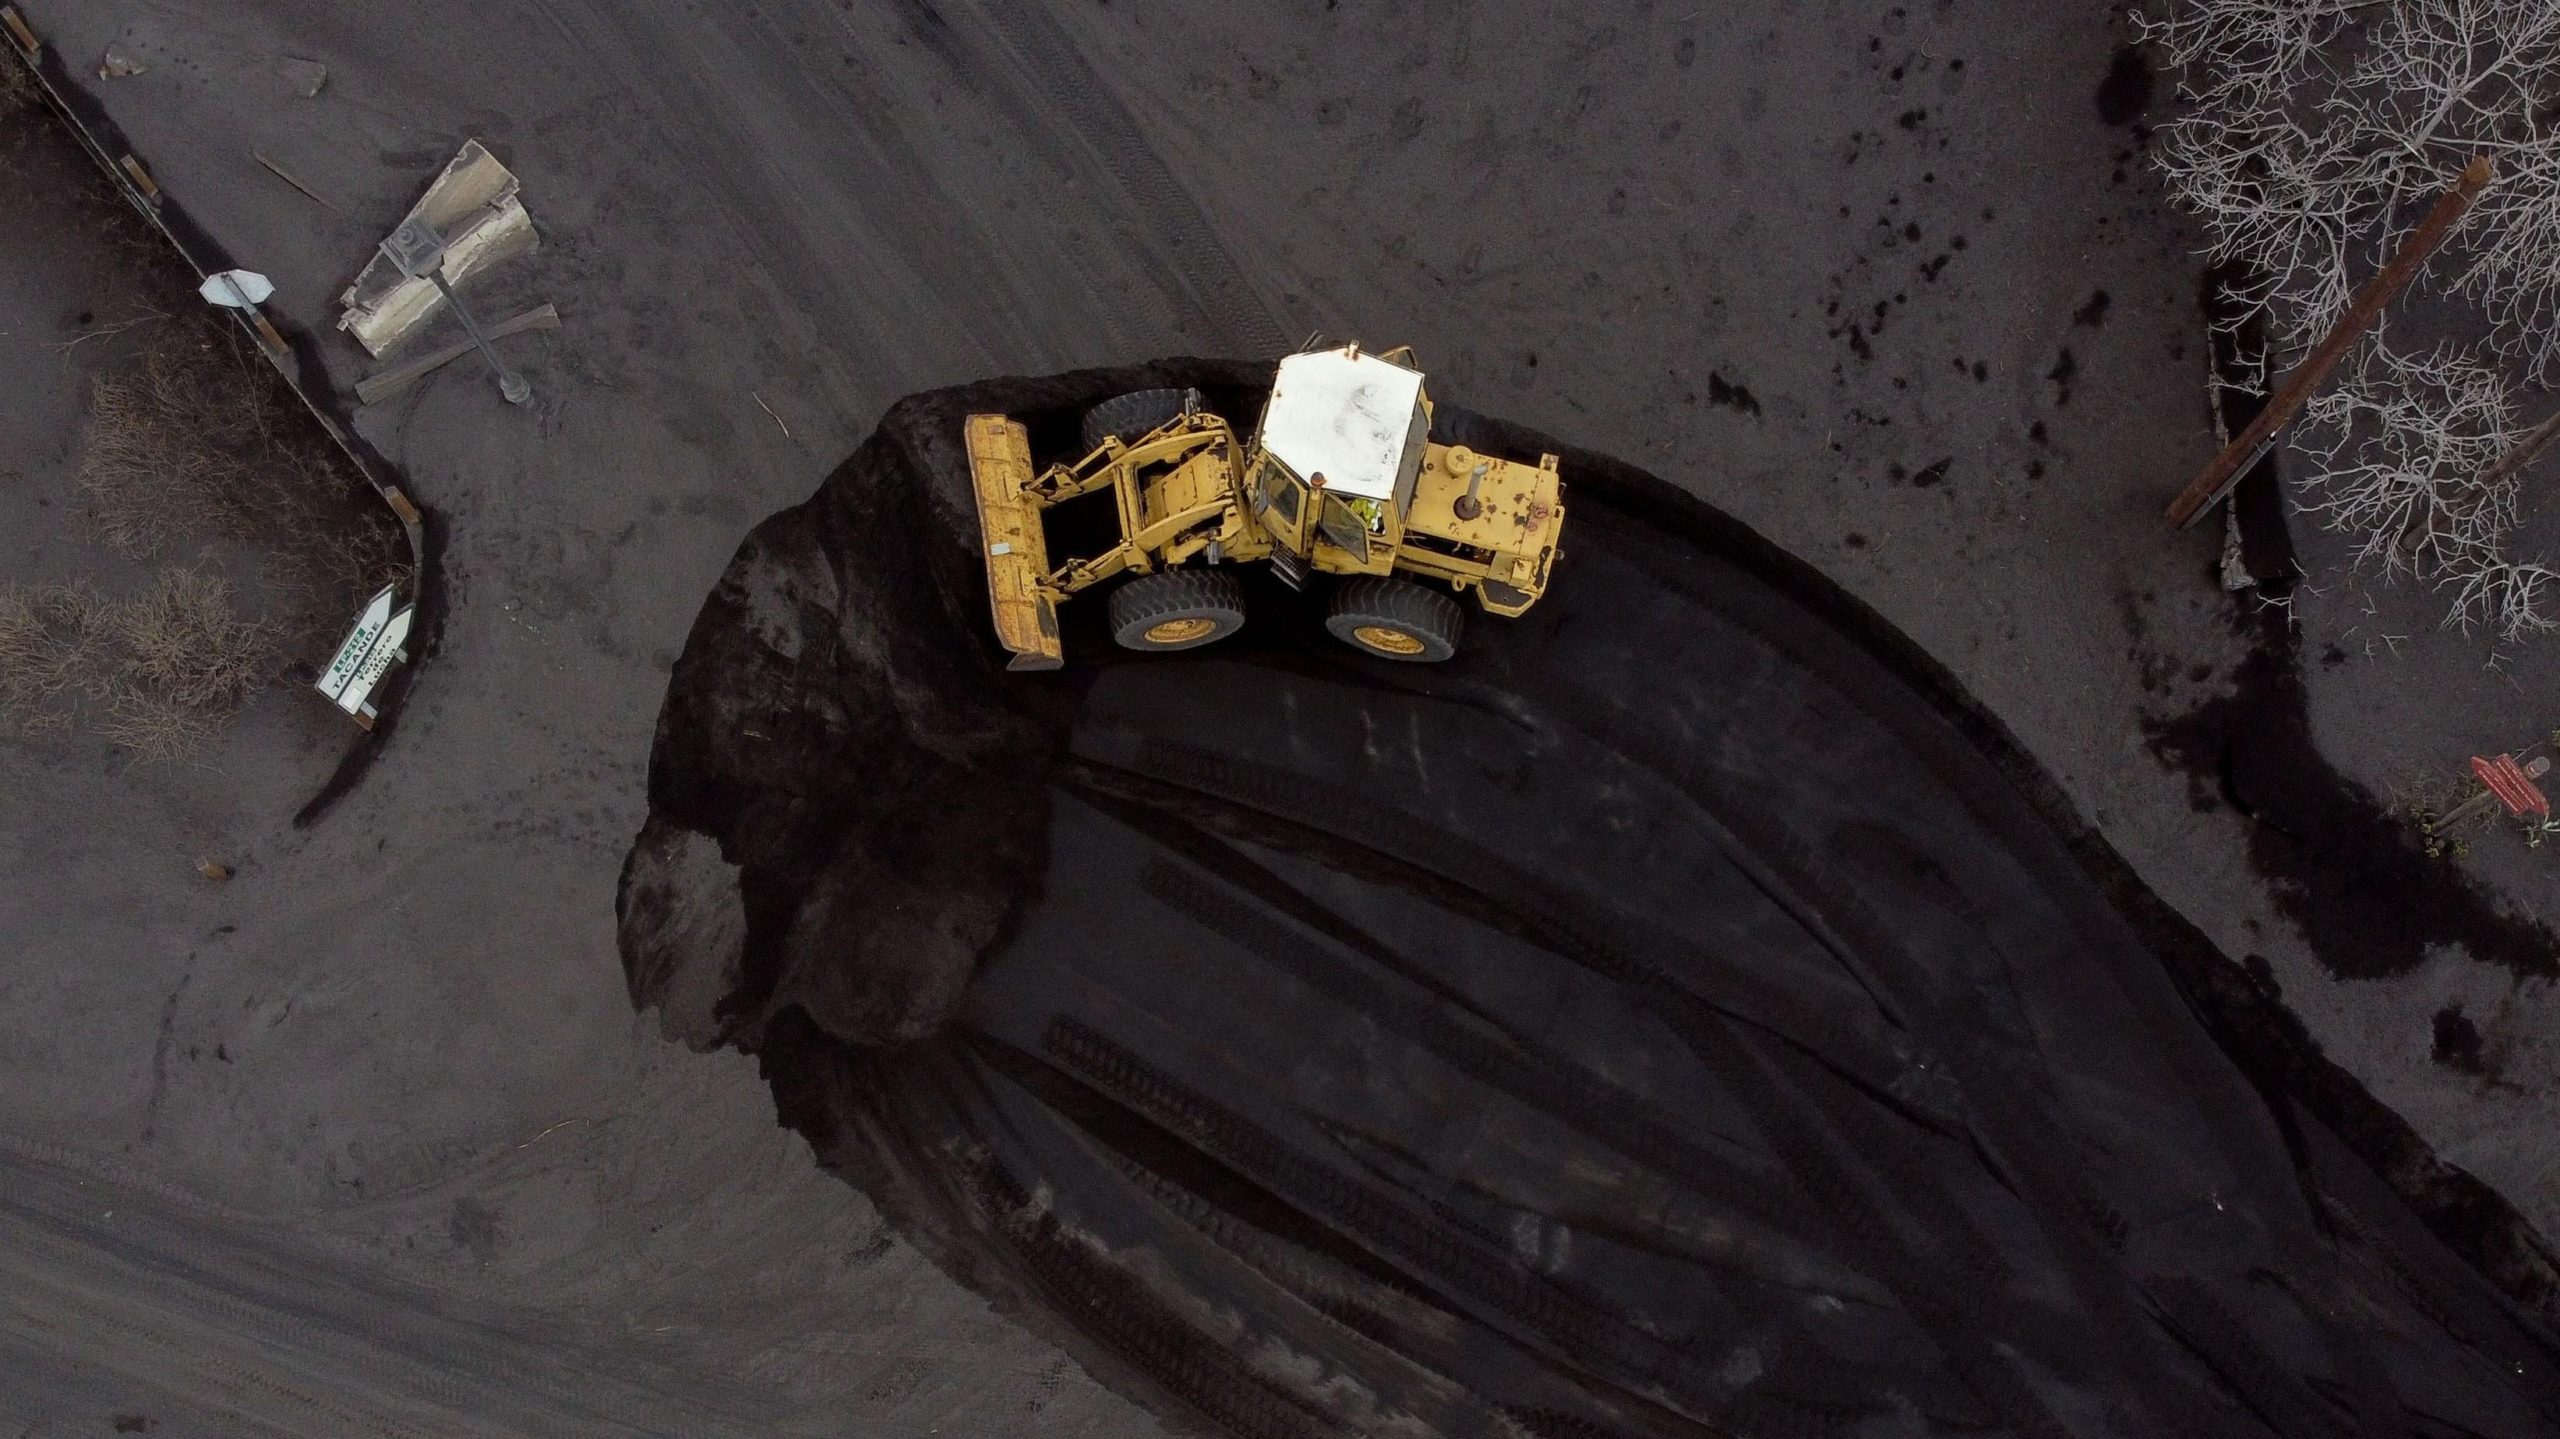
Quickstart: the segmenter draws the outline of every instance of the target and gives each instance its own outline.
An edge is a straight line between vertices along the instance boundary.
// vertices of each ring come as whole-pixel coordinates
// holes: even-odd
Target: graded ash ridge
[[[2560,1421],[2548,1258],[2505,1206],[2448,1170],[2278,1019],[2264,996],[2144,890],[1944,673],[1814,572],[1646,474],[1441,403],[1434,437],[1504,457],[1558,452],[1575,521],[1545,601],[1436,666],[1389,665],[1338,645],[1257,577],[1245,632],[1199,654],[1126,656],[1069,607],[1070,671],[1007,676],[989,628],[960,422],[980,411],[1061,427],[1114,393],[1186,385],[1244,421],[1269,367],[1189,361],[938,391],[906,400],[810,500],[758,526],[705,603],[672,677],[619,905],[630,992],[687,1043],[756,1053],[784,1120],[945,1269],[1180,1424],[1242,1435],[2549,1434]]]

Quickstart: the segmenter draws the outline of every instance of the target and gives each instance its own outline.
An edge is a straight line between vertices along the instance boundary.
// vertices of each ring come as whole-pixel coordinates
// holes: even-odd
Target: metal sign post
[[[525,405],[531,397],[530,384],[506,366],[444,277],[442,266],[446,248],[445,239],[424,216],[412,216],[380,244],[381,253],[407,278],[429,280],[452,308],[471,339],[496,374],[502,396],[511,404]]]
[[[414,605],[394,606],[394,587],[386,586],[374,595],[313,687],[369,730],[378,714],[369,698],[393,664],[407,658],[403,645],[414,618]]]

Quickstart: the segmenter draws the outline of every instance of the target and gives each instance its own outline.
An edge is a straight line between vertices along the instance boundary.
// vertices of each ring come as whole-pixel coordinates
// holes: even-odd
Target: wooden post
[[[2167,521],[2182,530],[2224,497],[2273,440],[2277,431],[2293,418],[2395,296],[2409,284],[2427,259],[2437,250],[2492,176],[2492,161],[2484,156],[2473,158],[2383,269],[2355,293],[2344,315],[2279,388],[2253,422],[2206,465],[2166,508]]]

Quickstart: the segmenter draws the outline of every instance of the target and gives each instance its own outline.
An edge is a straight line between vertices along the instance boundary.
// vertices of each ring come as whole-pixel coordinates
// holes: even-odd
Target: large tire
[[[1087,453],[1100,447],[1106,438],[1115,438],[1127,444],[1153,431],[1182,413],[1193,392],[1181,389],[1159,389],[1130,392],[1105,401],[1088,410],[1082,420],[1082,437]]]
[[[1363,652],[1383,658],[1416,663],[1443,662],[1454,655],[1463,625],[1464,614],[1452,597],[1403,580],[1362,575],[1345,581],[1335,592],[1326,625],[1330,634]]]
[[[1124,647],[1144,651],[1172,651],[1192,649],[1225,638],[1243,627],[1244,597],[1241,583],[1230,573],[1177,568],[1136,578],[1113,590],[1108,599],[1108,619],[1116,640]]]

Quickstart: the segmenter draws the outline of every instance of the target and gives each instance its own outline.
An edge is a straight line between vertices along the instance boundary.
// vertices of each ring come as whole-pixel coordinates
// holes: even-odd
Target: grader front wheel
[[[1178,569],[1134,578],[1112,592],[1108,602],[1108,619],[1118,644],[1134,650],[1173,651],[1195,648],[1223,638],[1240,629],[1245,618],[1242,585],[1230,574]]]
[[[1087,452],[1099,448],[1107,438],[1116,438],[1125,444],[1132,443],[1181,415],[1188,404],[1197,400],[1194,392],[1181,389],[1158,389],[1129,392],[1101,402],[1085,413],[1080,432]]]
[[[1444,661],[1455,653],[1464,615],[1451,597],[1402,580],[1372,576],[1347,579],[1336,592],[1326,624],[1331,634],[1356,648],[1381,658],[1420,663]]]

